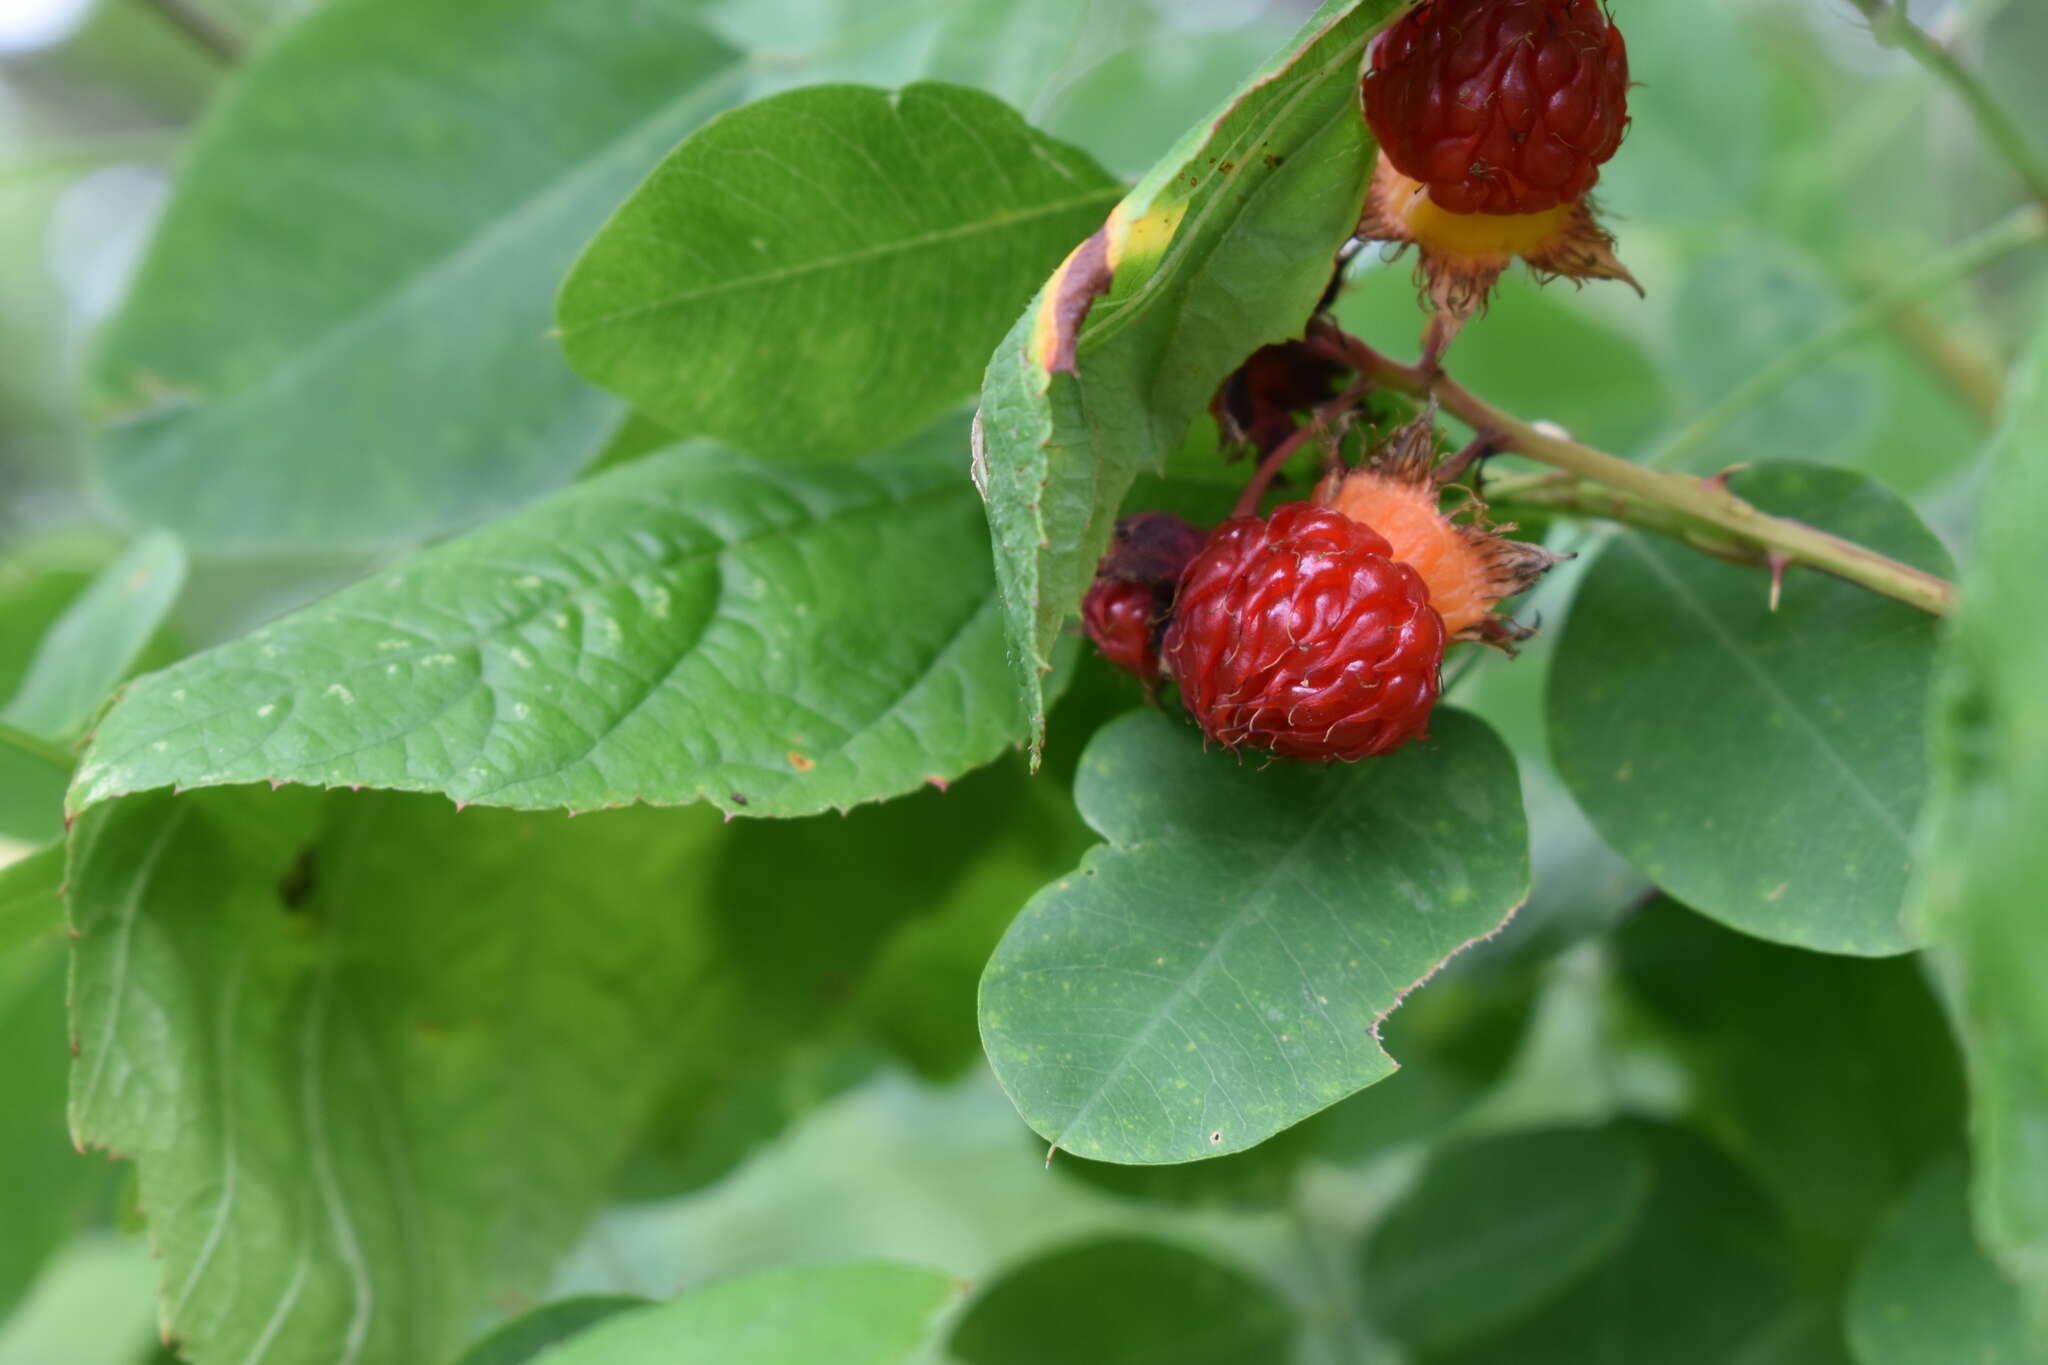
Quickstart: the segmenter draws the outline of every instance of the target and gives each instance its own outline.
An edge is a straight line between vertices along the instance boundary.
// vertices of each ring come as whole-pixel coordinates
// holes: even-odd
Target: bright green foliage
[[[1303,333],[1314,305],[1396,363],[1422,332],[1412,251],[1346,250],[1376,153],[1358,98],[1369,47],[1404,0],[184,0],[97,6],[78,38],[7,66],[0,153],[0,1365],[937,1365],[2048,1365],[2048,1104],[2042,511],[2048,507],[2048,336],[2039,336],[2048,220],[2033,209],[2048,24],[2034,4],[1954,5],[1917,63],[1905,3],[1845,25],[1838,0],[1614,6],[1631,54],[1630,136],[1597,187],[1604,222],[1647,293],[1509,278],[1448,351],[1438,395],[1447,450],[1494,408],[1601,449],[1517,442],[1578,472],[1658,465],[1952,578],[1944,543],[1968,566],[1951,622],[1798,565],[1779,604],[1746,534],[1678,520],[1676,481],[1616,503],[1504,453],[1458,481],[1571,562],[1510,608],[1539,633],[1514,655],[1453,646],[1430,741],[1360,765],[1302,765],[1206,748],[1168,680],[1147,689],[1088,652],[1072,618],[1115,517],[1153,507],[1220,521],[1254,468],[1203,410],[1255,347]],[[1355,417],[1311,433],[1270,492],[1292,500],[1427,399],[1425,376],[1389,365]]]
[[[1093,1360],[1125,1365],[1223,1365],[1288,1359],[1297,1329],[1293,1315],[1270,1287],[1192,1250],[1167,1242],[1125,1236],[1058,1248],[1010,1270],[979,1293],[957,1324],[947,1345],[962,1365],[1039,1365],[1043,1362]],[[1112,1284],[1117,1290],[1112,1298],[1101,1291]]]
[[[720,958],[703,918],[708,846],[718,827],[707,813],[630,812],[576,819],[455,811],[445,802],[393,795],[354,798],[239,792],[137,799],[96,809],[80,819],[69,876],[75,952],[71,1118],[79,1141],[135,1159],[163,1270],[165,1323],[200,1361],[259,1355],[282,1364],[442,1359],[500,1294],[529,1292],[599,1202],[671,1061],[650,1039],[686,1040],[744,1004],[719,990]]]
[[[186,558],[176,538],[163,531],[145,534],[109,564],[44,633],[18,687],[0,714],[0,720],[29,734],[52,740],[65,740],[77,733],[133,665],[173,605],[185,578]]]
[[[976,431],[975,478],[988,504],[1010,640],[1034,737],[1043,734],[1044,674],[1059,630],[1074,615],[1125,493],[1141,470],[1157,471],[1225,376],[1258,346],[1297,333],[1330,280],[1336,252],[1357,224],[1371,163],[1371,142],[1358,111],[1357,75],[1366,45],[1393,8],[1392,0],[1331,0],[1288,50],[1268,64],[1211,120],[1198,125],[1126,196],[1095,245],[1072,256],[996,349],[985,379]]]
[[[649,1301],[640,1297],[612,1295],[589,1295],[552,1302],[504,1325],[466,1351],[456,1365],[527,1365],[549,1349],[622,1312],[648,1306]]]
[[[1558,1129],[1527,1132],[1446,1149],[1438,1154],[1420,1181],[1374,1230],[1361,1268],[1363,1295],[1374,1321],[1389,1334],[1417,1350],[1439,1349],[1481,1336],[1554,1298],[1612,1252],[1639,1217],[1653,1179],[1648,1157],[1624,1129]]]
[[[1194,729],[1149,712],[1130,716],[1101,731],[1084,758],[1074,797],[1083,816],[1108,841],[1025,906],[991,959],[981,989],[982,1034],[995,1072],[1031,1127],[1057,1146],[1091,1159],[1143,1164],[1192,1160],[1241,1150],[1387,1076],[1397,1066],[1377,1042],[1378,1021],[1453,954],[1496,931],[1528,892],[1526,843],[1511,757],[1482,723],[1444,709],[1432,721],[1433,738],[1373,764],[1258,768],[1218,758]]]
[[[1847,1307],[1847,1327],[1857,1365],[2041,1365],[2048,1360],[2048,1339],[2031,1324],[2020,1290],[2004,1278],[1973,1237],[1966,1199],[1964,1165],[1954,1157],[1933,1164],[1883,1223],[1858,1266]]]
[[[1121,191],[1086,155],[1035,132],[1001,101],[973,89],[917,83],[895,92],[854,86],[813,87],[764,100],[717,120],[678,147],[613,216],[568,277],[558,307],[563,346],[577,370],[678,431],[715,436],[745,451],[802,458],[862,452],[903,439],[973,393],[986,352],[1062,254],[1096,227]]]
[[[2042,890],[2048,880],[2048,715],[2048,634],[2014,624],[2037,619],[2041,584],[2048,579],[2048,542],[2043,541],[2041,511],[2048,506],[2048,330],[2042,331],[2015,382],[1983,499],[1981,530],[1942,690],[1938,724],[1940,795],[1931,816],[1921,913],[1932,929],[1953,942],[1964,971],[1964,1027],[1973,1088],[1972,1134],[1978,1166],[1973,1194],[1978,1229],[1995,1257],[2048,1306],[2048,954],[2036,949],[2042,930]]]
[[[1550,744],[1559,771],[1601,835],[1651,879],[1688,905],[1747,933],[1825,951],[1873,956],[1904,952],[1920,939],[1902,920],[1916,825],[1928,783],[1925,718],[1938,634],[1934,618],[1848,583],[1794,568],[1775,612],[1760,573],[1715,561],[1671,541],[1624,531],[1601,555],[1579,590],[1549,683]],[[1797,518],[1933,571],[1949,567],[1939,544],[1898,499],[1851,472],[1809,466],[1770,465],[1736,475],[1729,486],[1767,511]]]
[[[704,801],[748,815],[802,815],[900,794],[988,762],[1023,734],[1002,654],[1000,615],[975,498],[943,440],[904,456],[806,471],[756,462],[711,444],[691,444],[614,471],[237,641],[138,682],[99,727],[72,799],[75,810],[123,792],[265,780],[441,792],[461,801],[535,809]]]
[[[387,547],[504,513],[565,480],[617,421],[618,405],[575,379],[547,335],[554,285],[592,230],[670,143],[733,96],[737,56],[676,4],[617,9],[539,0],[490,0],[453,4],[358,0],[322,8],[269,45],[214,105],[127,305],[104,337],[92,369],[91,400],[108,491],[134,516],[168,524],[196,547],[233,551]]]
[[[619,1314],[547,1355],[548,1365],[812,1365],[826,1360],[841,1365],[910,1365],[925,1357],[938,1318],[963,1288],[944,1274],[904,1265],[869,1263],[777,1270],[693,1289],[673,1302]]]
[[[35,846],[61,839],[64,831],[63,795],[72,775],[72,756],[58,746],[0,723],[0,836]]]
[[[52,848],[0,870],[0,1170],[7,1174],[0,1186],[0,1319],[4,1319],[46,1260],[84,1222],[89,1200],[109,1184],[107,1169],[76,1160],[65,1135],[62,1103],[70,1065],[64,1026],[66,963],[62,904],[58,895],[63,869],[63,850]]]
[[[51,845],[0,869],[0,954],[37,943],[58,931],[64,918],[61,896],[65,856],[63,848]]]

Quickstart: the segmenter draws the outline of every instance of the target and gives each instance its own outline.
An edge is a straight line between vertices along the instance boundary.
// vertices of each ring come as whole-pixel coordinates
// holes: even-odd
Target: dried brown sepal
[[[1557,278],[1568,278],[1577,283],[1593,279],[1615,280],[1625,283],[1640,296],[1647,297],[1643,288],[1616,255],[1614,238],[1599,222],[1591,196],[1587,196],[1568,206],[1566,217],[1556,236],[1536,250],[1523,252],[1523,259],[1541,284]]]

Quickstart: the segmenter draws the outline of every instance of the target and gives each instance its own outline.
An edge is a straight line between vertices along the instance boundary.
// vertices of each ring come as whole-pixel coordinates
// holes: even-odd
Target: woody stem
[[[1622,517],[1659,530],[1684,531],[1683,538],[1721,555],[1768,563],[1802,564],[1837,576],[1936,615],[1947,615],[1955,608],[1956,590],[1947,580],[1800,522],[1768,515],[1729,490],[1722,481],[1644,467],[1522,421],[1472,393],[1440,370],[1431,372],[1394,361],[1354,337],[1344,341],[1348,362],[1376,384],[1419,398],[1432,398],[1503,451],[1517,453],[1604,488],[1606,503],[1584,492],[1586,510],[1611,516],[1616,508],[1636,514]]]

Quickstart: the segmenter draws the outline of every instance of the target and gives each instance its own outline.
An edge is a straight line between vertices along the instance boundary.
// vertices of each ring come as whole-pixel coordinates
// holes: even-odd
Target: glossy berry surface
[[[1158,628],[1159,590],[1146,584],[1111,578],[1097,578],[1081,604],[1084,629],[1100,653],[1112,664],[1148,682],[1157,677],[1159,669]]]
[[[1237,518],[1218,526],[1183,576],[1161,654],[1164,668],[1178,684],[1184,704],[1207,735],[1228,747],[1250,747],[1297,759],[1346,762],[1389,752],[1424,733],[1439,691],[1446,632],[1422,581],[1410,567],[1392,559],[1386,539],[1330,508],[1290,502],[1265,519]]]
[[[1627,125],[1628,68],[1625,43],[1598,0],[1422,0],[1375,41],[1363,92],[1367,119],[1394,168],[1426,186],[1435,205],[1453,214],[1521,215],[1543,212],[1577,200],[1595,185],[1601,165],[1615,153]]]
[[[1101,654],[1112,663],[1150,684],[1159,673],[1159,642],[1181,573],[1205,543],[1205,532],[1180,517],[1161,512],[1144,512],[1118,520],[1109,549],[1097,565],[1097,576],[1081,604],[1084,629]]]

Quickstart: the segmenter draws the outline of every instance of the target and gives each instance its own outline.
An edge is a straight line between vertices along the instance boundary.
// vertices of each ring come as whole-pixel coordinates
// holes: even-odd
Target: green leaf
[[[2041,889],[2048,879],[2048,716],[2048,637],[2024,624],[2036,620],[2038,595],[2048,565],[2038,517],[2048,502],[2048,328],[2043,329],[2009,389],[2008,412],[1985,485],[1976,550],[1940,687],[1936,731],[1939,784],[1928,822],[1924,880],[1916,899],[1919,918],[1954,945],[1964,976],[1962,1022],[1971,1077],[1976,1226],[1995,1258],[2048,1308],[2048,955],[2041,952]]]
[[[1136,1237],[1115,1237],[1056,1249],[1011,1269],[982,1290],[956,1325],[948,1347],[962,1365],[1043,1365],[1047,1362],[1089,1362],[1093,1365],[1236,1365],[1289,1360],[1298,1329],[1294,1314],[1270,1287],[1210,1258],[1171,1243]]]
[[[25,677],[41,639],[111,557],[114,547],[99,545],[97,536],[57,535],[11,547],[0,561],[0,695],[11,697]]]
[[[1062,254],[1097,225],[1120,191],[1083,153],[1038,134],[995,97],[961,87],[924,83],[893,92],[854,86],[811,87],[763,100],[716,120],[681,145],[624,204],[586,251],[563,287],[558,313],[564,348],[576,370],[682,434],[708,434],[760,454],[839,455],[876,449],[906,437],[974,393],[982,356]]]
[[[446,1359],[486,1308],[531,1291],[599,1205],[673,1060],[740,1005],[721,993],[722,959],[702,920],[708,852],[721,827],[709,812],[624,811],[573,820],[453,809],[443,800],[242,790],[129,800],[90,811],[75,824],[69,885],[74,931],[72,1122],[78,1140],[134,1158],[163,1271],[164,1322],[194,1358],[300,1365]]]
[[[1622,12],[1632,69],[1642,84],[1630,93],[1631,122],[1624,150],[1601,169],[1600,202],[1625,229],[1637,224],[1671,224],[1693,230],[1754,214],[1768,199],[1761,186],[1769,165],[1769,136],[1774,114],[1753,36],[1744,30],[1747,12],[1716,5],[1637,5]],[[1627,258],[1631,242],[1623,240],[1622,253]]]
[[[959,1283],[936,1271],[880,1262],[773,1270],[693,1289],[673,1302],[620,1314],[559,1347],[547,1357],[548,1365],[820,1365],[904,1365],[921,1358],[933,1338],[936,1321],[961,1291]]]
[[[1653,1365],[1723,1365],[1781,1315],[1788,1302],[1784,1255],[1772,1210],[1737,1168],[1701,1139],[1681,1129],[1632,1124],[1623,1130],[1649,1154],[1653,1185],[1641,1214],[1615,1252],[1563,1296],[1476,1342],[1422,1357],[1430,1365],[1585,1365],[1590,1361]]]
[[[488,519],[564,482],[618,421],[619,406],[574,377],[548,337],[554,288],[583,241],[666,148],[736,90],[737,56],[695,23],[686,4],[613,8],[524,0],[422,5],[410,0],[359,0],[320,8],[287,29],[232,80],[207,117],[129,300],[108,330],[90,372],[101,469],[113,501],[132,516],[163,522],[205,551],[377,549]]]
[[[1558,771],[1604,840],[1682,902],[1747,934],[1829,952],[1880,956],[1907,951],[1921,940],[1900,919],[1913,859],[1913,833],[1928,783],[1925,718],[1939,624],[1935,618],[1846,582],[1801,569],[1791,571],[1774,613],[1764,575],[1645,534],[1624,531],[1601,553],[1576,597],[1549,682],[1550,740]],[[1948,572],[1947,554],[1902,502],[1849,470],[1779,463],[1741,472],[1730,487],[1768,512],[1794,517],[1934,572]]]
[[[806,470],[766,464],[698,443],[622,467],[234,642],[136,682],[100,724],[73,794],[76,810],[113,795],[174,784],[187,788],[260,780],[440,791],[459,801],[532,809],[707,800],[735,814],[797,816],[896,795],[988,763],[1023,734],[1007,676],[985,527],[946,440],[902,456]]]
[[[1401,1060],[1401,1070],[1309,1119],[1299,1129],[1313,1152],[1327,1160],[1354,1165],[1401,1144],[1433,1141],[1466,1117],[1509,1073],[1535,1022],[1539,980],[1533,972],[1488,970],[1500,963],[1502,942],[1496,940],[1485,955],[1461,955],[1381,1023],[1380,1040],[1386,1050]],[[1512,936],[1529,907],[1525,904],[1501,939]]]
[[[864,824],[860,810],[838,824],[859,843],[831,838],[826,817],[810,823],[814,837],[775,855],[801,857],[841,850],[818,864],[839,880],[829,899],[841,905],[851,896],[902,900],[919,913],[903,922],[869,965],[848,1005],[852,1016],[927,1079],[950,1078],[981,1058],[975,1003],[982,971],[1016,911],[1037,889],[1080,858],[1093,840],[1061,787],[1029,776],[1022,756],[1011,756],[942,793],[922,793],[875,808],[890,818]],[[877,848],[918,849],[915,872],[896,862],[890,876],[856,892],[847,873],[872,863]]]
[[[1143,0],[1048,0],[1021,6],[1012,0],[954,0],[929,10],[935,30],[927,63],[932,77],[984,88],[1033,113],[1061,95],[1062,79],[1071,80],[1077,66],[1135,43],[1138,51],[1171,48],[1174,41],[1160,41],[1160,16]],[[1118,113],[1123,119],[1142,122],[1155,111],[1145,107],[1150,91],[1128,91],[1130,98]],[[1159,142],[1168,141],[1209,103],[1205,100],[1167,128]],[[864,17],[873,11],[874,0],[856,9]],[[1243,35],[1239,32],[1238,64],[1244,59]]]
[[[63,1104],[70,1056],[65,1026],[66,957],[60,885],[63,871],[63,849],[54,846],[0,869],[0,1174],[0,1323],[36,1278],[46,1260],[82,1226],[89,1202],[109,1186],[107,1166],[78,1156],[66,1138]]]
[[[647,1307],[651,1301],[641,1297],[624,1295],[588,1295],[556,1301],[534,1310],[498,1328],[466,1351],[456,1365],[526,1365],[553,1347],[618,1314]]]
[[[1835,1302],[1801,1304],[1787,1311],[1780,1319],[1764,1326],[1730,1361],[1728,1365],[1853,1365],[1843,1328],[1841,1304]]]
[[[1114,52],[1032,109],[1047,108],[1041,121],[1046,130],[1086,148],[1114,172],[1133,179],[1149,170],[1163,147],[1170,147],[1189,127],[1228,102],[1244,80],[1248,56],[1270,50],[1290,36],[1299,13],[1268,12],[1222,28],[1187,27],[1165,34],[1154,33],[1117,51],[1106,46],[1094,50]],[[1105,7],[1102,0],[1088,0],[1087,9],[1098,15]],[[1015,10],[1019,16],[1037,12],[1035,7]],[[1235,12],[1240,19],[1252,13],[1248,6]]]
[[[144,1362],[159,1365],[152,1349],[157,1345],[156,1317],[150,1291],[158,1269],[144,1240],[96,1230],[81,1234],[53,1258],[20,1308],[0,1325],[0,1365],[49,1365],[53,1362]]]
[[[1685,384],[1695,410],[1708,410],[1766,367],[1772,357],[1848,310],[1824,270],[1761,234],[1690,268],[1672,314],[1672,372]],[[1738,462],[1789,460],[1829,463],[1855,458],[1884,412],[1884,400],[1866,360],[1836,356],[1824,359],[1745,409],[1730,412],[1711,439],[1694,447],[1680,463],[1700,473],[1711,473]]]
[[[1666,900],[1641,911],[1611,940],[1622,983],[1663,1029],[1689,1078],[1692,1103],[1702,1119],[1761,1179],[1831,1271],[1840,1271],[1871,1225],[1932,1156],[1960,1139],[1963,1113],[1962,1068],[1947,1020],[1916,961],[1857,961],[1777,946],[1726,930]]]
[[[81,730],[107,694],[133,666],[177,599],[186,571],[186,556],[176,536],[157,530],[141,536],[94,579],[44,634],[18,689],[0,713],[0,721],[46,739],[63,741]]]
[[[62,839],[64,828],[64,792],[73,775],[70,754],[47,742],[0,722],[0,839],[16,840],[33,847]]]
[[[0,954],[16,950],[60,931],[65,919],[61,896],[66,852],[60,844],[53,844],[0,866]]]
[[[1079,809],[1107,841],[1023,909],[991,959],[980,990],[983,1042],[999,1080],[1031,1127],[1059,1147],[1089,1159],[1144,1164],[1193,1160],[1246,1149],[1390,1074],[1397,1064],[1378,1046],[1377,1023],[1453,953],[1497,931],[1528,891],[1526,838],[1512,757],[1479,721],[1439,709],[1430,741],[1361,765],[1254,765],[1206,750],[1196,729],[1151,710],[1128,716],[1105,729],[1088,748],[1075,789]]]
[[[1101,231],[1067,258],[988,363],[976,431],[975,468],[994,534],[1008,630],[1034,738],[1043,731],[1043,681],[1055,639],[1076,610],[1125,494],[1141,469],[1158,471],[1223,378],[1257,347],[1298,333],[1331,277],[1335,254],[1357,224],[1373,159],[1356,85],[1367,44],[1396,6],[1395,0],[1333,0],[1212,119],[1198,124],[1118,205]]]
[[[713,871],[708,919],[728,960],[723,986],[748,1003],[746,1023],[723,1045],[697,1048],[671,1081],[629,1174],[629,1198],[670,1196],[709,1182],[804,1111],[830,1098],[884,1060],[878,1042],[937,1072],[949,1072],[980,1056],[974,994],[982,968],[1016,908],[1037,888],[1080,856],[1090,840],[1062,790],[1030,779],[1018,754],[955,783],[832,816],[736,823],[722,840]],[[819,1036],[850,1039],[839,1048],[816,1046]],[[913,851],[915,855],[878,861],[879,851]],[[873,1040],[864,1048],[851,1043],[864,1032]]]
[[[1953,1156],[1932,1165],[1876,1233],[1858,1266],[1850,1289],[1847,1318],[1851,1346],[1858,1365],[2039,1365],[2048,1360],[2048,1340],[2031,1324],[2019,1288],[2005,1279],[1973,1237],[1966,1195],[1966,1170],[1962,1159]]]
[[[1555,1298],[1612,1253],[1637,1220],[1653,1183],[1650,1162],[1624,1129],[1554,1129],[1519,1133],[1453,1146],[1437,1153],[1417,1184],[1373,1231],[1362,1262],[1363,1300],[1377,1328],[1412,1348],[1434,1350],[1479,1337]]]

